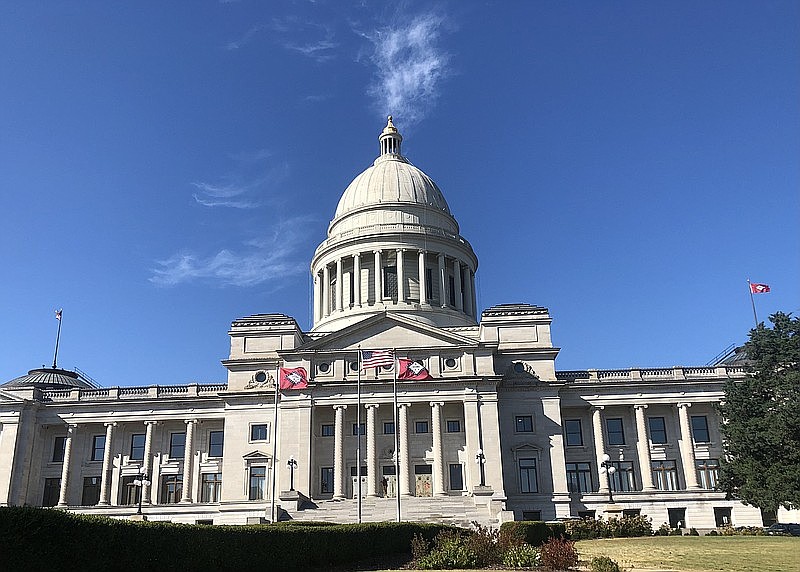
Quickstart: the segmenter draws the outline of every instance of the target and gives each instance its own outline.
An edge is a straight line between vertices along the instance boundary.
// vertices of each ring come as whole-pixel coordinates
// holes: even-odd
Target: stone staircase
[[[476,506],[471,496],[443,496],[441,497],[401,497],[401,521],[432,522],[468,527],[475,521],[483,525],[498,525],[498,520],[492,517],[486,506]],[[342,523],[358,522],[358,508],[356,499],[343,499],[341,500],[317,500],[300,510],[295,510],[286,506],[281,506],[281,520],[306,520]],[[397,498],[363,498],[362,503],[362,522],[396,521],[397,516]]]

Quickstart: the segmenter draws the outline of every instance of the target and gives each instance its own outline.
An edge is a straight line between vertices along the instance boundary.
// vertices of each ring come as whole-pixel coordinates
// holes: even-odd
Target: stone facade
[[[761,525],[761,513],[713,489],[722,448],[716,409],[725,380],[745,375],[740,366],[613,370],[557,371],[550,332],[551,318],[547,308],[523,304],[500,305],[478,312],[474,280],[478,262],[437,185],[399,153],[402,138],[390,120],[379,138],[382,155],[345,190],[325,238],[312,260],[314,325],[304,332],[292,316],[259,313],[232,322],[227,384],[97,388],[72,371],[41,369],[0,386],[0,505],[58,506],[76,512],[125,517],[135,513],[140,498],[148,519],[181,522],[245,523],[280,518],[347,521],[401,519],[495,523],[512,519],[545,519],[642,513],[661,523],[704,529],[720,524]],[[359,350],[392,349],[396,358],[411,359],[428,369],[430,380],[396,380],[396,366],[359,371]],[[306,369],[307,389],[275,391],[281,367]]]

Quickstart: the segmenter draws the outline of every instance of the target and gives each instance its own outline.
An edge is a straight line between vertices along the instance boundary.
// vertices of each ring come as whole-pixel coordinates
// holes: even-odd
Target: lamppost
[[[290,470],[290,491],[294,491],[294,472],[297,467],[297,462],[291,454],[287,461],[287,465]]]
[[[600,464],[600,469],[601,473],[607,473],[609,478],[609,484],[608,488],[609,492],[609,503],[614,504],[613,495],[613,488],[612,484],[611,477],[616,471],[616,469],[611,462],[610,457],[607,453],[603,455],[603,460]]]
[[[133,485],[139,488],[138,499],[138,506],[137,515],[142,515],[142,507],[143,487],[151,485],[151,481],[147,479],[147,476],[142,467],[139,477],[133,481]]]
[[[484,453],[482,449],[478,449],[476,453],[475,461],[478,465],[480,470],[480,486],[483,487],[485,486],[485,470],[484,466],[486,461]]]

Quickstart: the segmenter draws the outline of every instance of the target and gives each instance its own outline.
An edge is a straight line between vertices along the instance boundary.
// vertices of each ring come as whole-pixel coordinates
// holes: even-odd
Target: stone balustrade
[[[691,379],[713,379],[742,378],[746,376],[745,368],[741,366],[722,366],[688,367],[677,366],[670,368],[653,368],[641,369],[637,368],[609,370],[597,370],[593,369],[585,370],[556,371],[556,377],[557,381],[574,382],[589,382],[622,381],[636,382],[643,381],[673,381]]]
[[[207,396],[215,396],[227,390],[227,384],[215,383],[217,384],[196,384],[165,386],[160,385],[137,387],[119,387],[92,389],[52,390],[42,390],[41,395],[42,400],[50,402],[91,401],[99,401],[123,399],[161,398]]]

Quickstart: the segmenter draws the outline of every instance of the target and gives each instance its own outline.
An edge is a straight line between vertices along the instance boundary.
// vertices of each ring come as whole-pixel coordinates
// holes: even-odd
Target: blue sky
[[[559,369],[703,365],[729,344],[743,342],[753,320],[745,279],[771,284],[772,292],[756,298],[760,319],[777,310],[800,312],[800,8],[798,2],[307,2],[24,2],[0,1],[0,368],[2,381],[52,361],[56,307],[65,308],[59,366],[81,368],[106,386],[224,381],[230,321],[252,313],[283,312],[310,327],[310,259],[347,184],[374,159],[387,112],[404,135],[404,153],[438,183],[479,258],[478,307],[526,301],[550,308]]]

